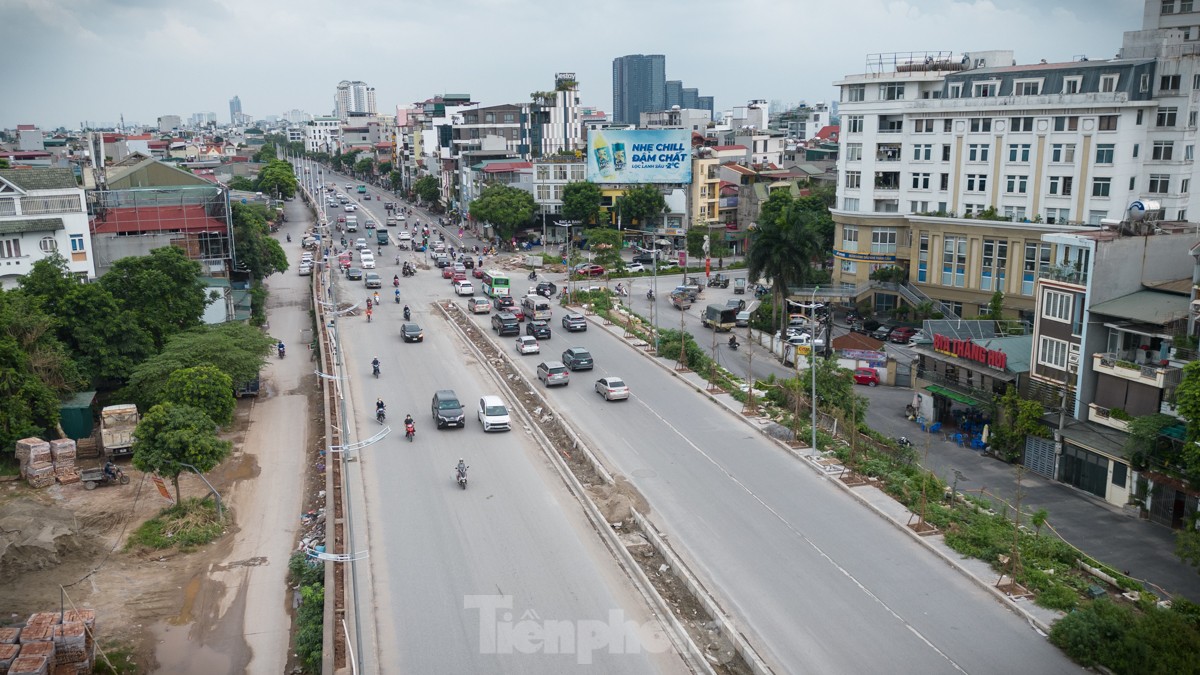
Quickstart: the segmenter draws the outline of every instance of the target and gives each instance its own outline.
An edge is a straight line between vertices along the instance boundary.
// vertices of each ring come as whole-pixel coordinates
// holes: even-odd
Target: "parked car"
[[[562,327],[569,332],[586,332],[587,328],[587,320],[583,315],[576,313],[569,313],[562,317]]]
[[[525,333],[538,339],[551,339],[551,329],[546,321],[532,320],[526,325]]]
[[[871,335],[881,324],[877,321],[869,318],[858,321],[852,322],[850,326],[852,332],[868,335]]]
[[[509,413],[501,398],[494,395],[485,395],[478,400],[477,417],[481,424],[484,432],[496,430],[511,430],[511,425]]]
[[[602,276],[605,272],[605,268],[597,264],[581,263],[574,268],[574,272],[576,275],[589,277],[597,277]]]
[[[580,347],[572,347],[564,351],[561,356],[562,362],[571,370],[591,370],[594,365],[593,358],[588,350]]]
[[[638,273],[646,271],[645,266],[641,263],[632,263],[625,266],[625,271],[632,273]]]
[[[888,338],[890,342],[901,344],[908,344],[913,337],[918,333],[917,329],[907,326],[899,326],[892,331]]]
[[[452,426],[464,427],[465,414],[462,406],[457,396],[453,390],[437,390],[433,396],[431,406],[431,412],[436,428],[440,429]]]
[[[876,370],[864,367],[855,369],[853,376],[855,384],[865,385],[871,387],[875,387],[880,383],[880,379]]]
[[[871,333],[871,337],[878,340],[886,341],[895,327],[890,325],[883,324],[878,327]]]
[[[515,341],[515,347],[517,352],[524,355],[525,354],[540,353],[540,345],[535,337],[527,336],[518,336]]]
[[[411,322],[402,323],[400,334],[404,342],[423,342],[423,330],[417,323]]]
[[[312,272],[312,266],[308,264],[302,264],[298,268],[298,274],[301,276],[311,276]]]
[[[628,387],[621,378],[609,376],[598,379],[595,384],[595,391],[602,395],[607,401],[618,400],[625,400],[629,398],[630,392]]]
[[[539,380],[543,382],[546,387],[557,385],[565,386],[569,384],[569,378],[570,374],[568,368],[562,363],[555,361],[546,361],[538,364],[537,369],[537,376]]]

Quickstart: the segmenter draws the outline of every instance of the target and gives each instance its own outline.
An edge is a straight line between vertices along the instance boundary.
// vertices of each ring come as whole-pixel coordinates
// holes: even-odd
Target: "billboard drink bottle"
[[[619,142],[615,142],[611,145],[612,149],[613,167],[616,172],[620,172],[624,170],[626,166],[626,160],[625,147],[624,143]]]
[[[613,163],[611,150],[603,135],[597,134],[594,150],[597,172],[603,176],[609,176],[613,175]]]

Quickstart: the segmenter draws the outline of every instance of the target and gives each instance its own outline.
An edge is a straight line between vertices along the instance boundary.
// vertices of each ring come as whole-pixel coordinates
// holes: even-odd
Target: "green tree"
[[[214,326],[201,326],[172,337],[161,352],[140,364],[134,369],[129,382],[129,395],[144,409],[162,401],[162,390],[171,374],[177,370],[206,364],[215,366],[237,384],[256,378],[276,340],[258,329],[243,323],[227,323]]]
[[[660,191],[654,185],[641,185],[625,191],[622,196],[618,198],[616,208],[621,215],[620,219],[626,226],[635,220],[644,229],[648,229],[667,209],[667,205]]]
[[[624,268],[624,262],[620,255],[622,244],[622,236],[620,232],[612,228],[604,227],[587,228],[583,233],[584,238],[588,241],[589,248],[593,252],[594,262],[602,266],[609,272]]]
[[[346,153],[341,153],[335,154],[332,160],[337,169],[344,173],[350,172],[356,161],[360,151],[356,150]]]
[[[136,365],[155,353],[155,347],[152,337],[140,323],[136,313],[121,306],[111,292],[99,283],[73,286],[64,299],[64,312],[60,319],[62,339],[70,348],[80,366],[95,386],[106,382],[125,383]]]
[[[115,262],[99,283],[112,294],[119,304],[137,317],[137,323],[150,334],[156,349],[161,349],[171,334],[199,325],[204,309],[210,301],[200,277],[201,268],[198,262],[188,259],[180,248],[167,246],[152,251],[149,255],[123,258]]]
[[[182,503],[178,477],[186,468],[181,464],[189,464],[202,473],[214,468],[231,453],[231,443],[218,438],[213,420],[201,410],[192,406],[172,403],[163,403],[152,407],[143,417],[133,433],[134,440],[132,463],[138,470],[156,473],[171,480],[175,489],[177,503]]]
[[[398,191],[401,189],[403,181],[403,176],[401,172],[396,170],[393,170],[388,173],[388,177],[392,191]]]
[[[777,316],[781,321],[785,314],[780,307],[789,286],[799,286],[812,281],[818,276],[811,263],[814,253],[820,245],[817,231],[818,217],[798,204],[784,191],[776,190],[764,204],[746,256],[749,280],[770,279]]]
[[[271,237],[268,221],[271,215],[263,204],[247,204],[233,203],[232,208],[232,219],[237,262],[249,271],[254,280],[260,281],[277,272],[286,272],[289,266],[286,254],[277,239]]]
[[[1017,461],[1022,456],[1025,446],[1026,438],[1030,436],[1046,438],[1051,435],[1049,430],[1041,421],[1045,411],[1042,405],[1036,401],[1023,399],[1014,386],[1010,385],[1003,396],[996,401],[998,414],[990,428],[989,444],[998,456],[1008,462]]]
[[[1002,290],[996,290],[993,294],[989,302],[988,309],[980,318],[992,320],[1001,320],[1003,317],[1005,296]]]
[[[596,224],[600,222],[602,191],[597,185],[588,181],[569,182],[563,189],[561,214],[564,219],[568,220],[577,221],[583,225]]]
[[[10,452],[16,440],[32,436],[46,437],[57,425],[59,418],[59,396],[74,390],[82,381],[66,349],[54,335],[54,320],[41,310],[39,299],[17,290],[0,291],[0,451]]]
[[[52,317],[60,317],[64,314],[62,306],[66,297],[72,289],[80,285],[80,280],[70,274],[67,260],[58,252],[35,262],[28,273],[17,280],[18,286],[25,294],[39,299],[41,308]]]
[[[260,163],[268,163],[278,159],[277,153],[277,149],[274,143],[266,142],[252,157],[252,161]]]
[[[232,190],[251,192],[257,191],[257,186],[254,181],[244,176],[234,176],[230,181],[228,187]]]
[[[436,177],[428,174],[417,179],[413,188],[420,200],[431,205],[437,205],[440,195],[440,186]]]
[[[830,188],[820,188],[813,191],[812,195],[795,199],[796,208],[811,215],[811,233],[817,237],[817,242],[814,246],[814,252],[823,254],[833,250],[833,240],[836,227],[829,209],[834,204],[834,190]]]
[[[479,197],[471,202],[470,213],[473,218],[492,224],[496,228],[497,236],[506,241],[513,237],[517,228],[532,221],[536,206],[533,196],[528,192],[522,189],[498,183],[493,183],[484,188]]]
[[[373,159],[369,157],[364,157],[364,158],[357,160],[354,165],[354,171],[356,175],[365,175],[373,173],[375,163]]]
[[[171,403],[190,406],[201,410],[220,426],[226,426],[232,422],[236,403],[233,393],[233,381],[229,376],[213,365],[201,365],[193,367],[180,369],[171,373],[162,391],[163,403]]]
[[[270,160],[259,173],[257,183],[258,190],[268,195],[277,195],[283,198],[290,198],[294,197],[299,186],[298,181],[295,175],[293,166],[288,162],[280,160]]]
[[[836,360],[816,357],[816,387],[819,406],[823,408],[840,410],[846,419],[861,423],[865,418],[866,411],[869,405],[869,400],[856,394],[852,371],[840,367]]]
[[[710,248],[709,255],[712,256],[715,242],[711,239],[710,231],[705,227],[701,226],[697,226],[688,229],[686,236],[686,248],[688,255],[692,258],[703,260],[705,256],[703,248],[704,240],[706,236],[710,236]]]
[[[379,162],[377,168],[379,175],[387,175],[391,173],[394,169],[394,164],[390,161]]]

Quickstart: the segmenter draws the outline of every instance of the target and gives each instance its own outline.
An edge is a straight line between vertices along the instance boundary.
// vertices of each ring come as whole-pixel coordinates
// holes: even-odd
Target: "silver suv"
[[[431,409],[433,419],[438,429],[452,426],[465,427],[465,412],[456,394],[451,390],[439,390],[433,395]]]
[[[569,384],[569,371],[563,363],[556,361],[546,361],[538,364],[537,369],[537,378],[542,381],[546,387],[558,385],[565,386]]]

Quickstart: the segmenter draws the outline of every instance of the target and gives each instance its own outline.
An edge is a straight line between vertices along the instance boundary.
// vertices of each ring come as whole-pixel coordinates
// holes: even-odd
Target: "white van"
[[[350,215],[346,217],[346,232],[358,232],[358,220],[356,215]]]
[[[521,303],[524,315],[528,319],[548,321],[552,318],[552,311],[550,302],[547,298],[537,295],[529,295],[524,298]]]

